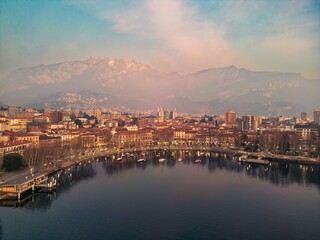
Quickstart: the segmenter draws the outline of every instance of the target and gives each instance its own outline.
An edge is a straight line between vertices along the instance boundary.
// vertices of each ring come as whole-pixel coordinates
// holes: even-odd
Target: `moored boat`
[[[201,160],[200,159],[196,159],[195,162],[196,163],[201,163]]]
[[[161,158],[160,157],[159,162],[165,162],[167,160],[165,158]]]
[[[143,158],[139,159],[136,161],[139,163],[145,162],[145,159]]]

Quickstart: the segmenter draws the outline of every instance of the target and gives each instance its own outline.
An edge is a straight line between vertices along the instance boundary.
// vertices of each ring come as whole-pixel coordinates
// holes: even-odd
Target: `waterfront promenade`
[[[112,156],[119,157],[123,154],[128,153],[133,153],[134,155],[138,155],[142,152],[153,151],[187,151],[201,153],[210,153],[220,154],[226,157],[229,156],[236,156],[246,155],[254,157],[262,157],[271,161],[293,163],[303,164],[320,165],[320,161],[319,159],[296,156],[285,156],[281,155],[247,152],[236,150],[217,148],[209,148],[197,146],[193,147],[185,146],[148,146],[150,147],[130,148],[125,149],[113,148],[108,149],[104,148],[98,148],[87,150],[84,155],[82,154],[75,155],[67,158],[64,161],[56,160],[45,166],[40,167],[31,172],[29,168],[25,168],[17,171],[9,172],[3,172],[1,177],[0,186],[0,190],[5,186],[15,186],[17,188],[28,183],[37,182],[40,176],[48,177],[58,171],[72,167],[75,164],[82,162],[91,161],[99,157],[108,156]],[[3,191],[0,191],[0,199],[5,197]],[[30,184],[29,188],[32,188]]]

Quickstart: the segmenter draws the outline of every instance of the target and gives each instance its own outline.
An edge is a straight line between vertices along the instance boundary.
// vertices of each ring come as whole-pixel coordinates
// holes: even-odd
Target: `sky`
[[[320,78],[320,0],[267,0],[184,0],[101,0],[70,0],[44,1],[0,0],[0,79],[17,68],[75,60],[84,60],[90,57],[103,57],[134,59],[140,62],[149,64],[155,68],[165,72],[189,73],[212,67],[223,67],[232,65],[258,71],[298,72],[309,78]]]

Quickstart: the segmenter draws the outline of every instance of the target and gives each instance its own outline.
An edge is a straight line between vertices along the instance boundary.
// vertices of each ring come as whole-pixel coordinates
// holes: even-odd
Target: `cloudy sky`
[[[89,57],[110,57],[134,59],[166,72],[175,71],[182,73],[188,73],[207,68],[234,65],[254,70],[293,72],[300,72],[310,78],[320,78],[320,0],[311,1],[303,0],[283,1],[271,0],[267,1],[253,0],[184,0],[155,0],[107,1],[87,0],[37,1],[9,0],[0,0],[0,78],[16,68],[74,60],[83,60]]]

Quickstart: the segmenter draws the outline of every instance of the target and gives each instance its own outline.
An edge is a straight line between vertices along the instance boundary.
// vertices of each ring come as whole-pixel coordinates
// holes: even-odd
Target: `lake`
[[[103,157],[84,166],[83,164],[70,169],[72,181],[69,177],[69,173],[59,173],[59,184],[56,193],[38,193],[25,199],[19,204],[15,201],[2,202],[0,209],[0,240],[19,239],[110,239],[114,240],[119,239],[230,239],[320,239],[320,168],[316,166],[278,163],[272,163],[267,166],[240,163],[236,160],[214,155],[201,156],[201,163],[193,162],[198,158],[194,153],[174,152],[174,154],[162,153],[167,160],[161,164],[153,152],[146,156],[146,162],[137,164],[138,155],[134,160],[124,159],[122,163],[116,163]],[[182,157],[183,161],[178,162],[177,157]]]

